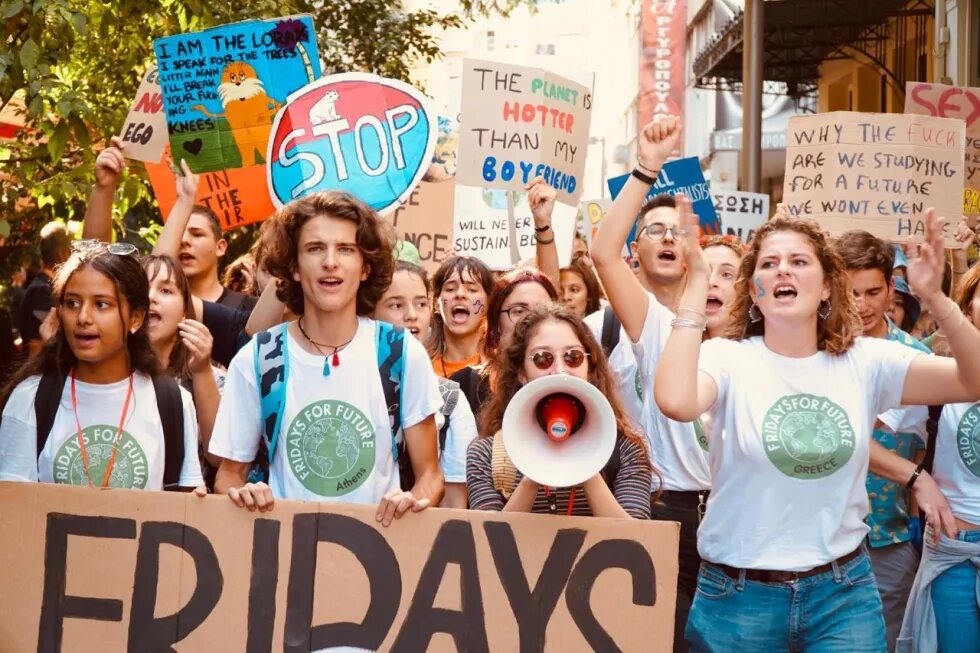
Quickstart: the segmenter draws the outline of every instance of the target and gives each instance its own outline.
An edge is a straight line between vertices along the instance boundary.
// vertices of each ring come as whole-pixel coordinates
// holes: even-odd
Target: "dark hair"
[[[468,256],[454,256],[444,260],[432,278],[433,297],[437,298],[441,293],[444,286],[456,272],[462,281],[464,273],[468,273],[473,280],[480,284],[485,293],[489,296],[494,286],[493,274],[484,262],[477,258]],[[430,357],[440,356],[445,350],[445,328],[440,313],[436,310],[433,315],[429,336],[426,345]]]
[[[197,214],[203,216],[207,219],[209,226],[213,233],[216,241],[222,239],[222,230],[220,221],[216,214],[207,206],[198,204],[193,206],[191,211],[191,215]]]
[[[579,276],[585,286],[587,294],[587,298],[585,314],[589,315],[599,310],[600,306],[600,301],[603,296],[602,291],[594,272],[581,258],[573,258],[568,266],[560,269],[560,273],[570,272]]]
[[[638,219],[642,222],[647,213],[658,208],[668,208],[677,209],[677,200],[673,195],[662,193],[646,200],[639,210]]]
[[[421,280],[424,286],[426,293],[431,295],[432,289],[428,275],[424,268],[416,264],[409,262],[396,259],[394,267],[394,272],[404,271],[418,276]]]
[[[89,267],[110,279],[114,283],[120,320],[122,324],[127,356],[131,370],[152,376],[159,372],[159,364],[149,342],[147,321],[145,315],[149,308],[148,279],[135,254],[127,255],[110,254],[105,243],[98,243],[72,253],[67,260],[57,271],[52,282],[54,304],[60,311],[64,303],[64,297],[69,280],[77,271]],[[28,360],[13,376],[5,388],[1,404],[5,405],[13,389],[30,376],[48,372],[65,378],[78,361],[70,347],[63,329],[59,329],[45,345],[39,355]],[[135,333],[130,333],[123,316],[123,299],[128,306],[130,313],[143,312],[144,318]]]
[[[359,284],[355,310],[359,316],[369,316],[390,284],[394,266],[391,242],[385,224],[375,211],[349,193],[337,191],[323,191],[290,202],[269,220],[270,226],[262,230],[262,247],[265,252],[264,261],[268,272],[278,279],[277,297],[297,316],[304,313],[304,299],[302,285],[292,277],[297,270],[299,234],[304,224],[313,218],[324,216],[352,222],[356,225],[356,243],[362,254],[369,278]]]
[[[525,267],[510,272],[504,275],[493,288],[488,301],[487,316],[487,329],[483,344],[484,357],[491,363],[495,357],[497,346],[500,339],[500,331],[499,324],[502,314],[503,304],[517,286],[526,283],[537,283],[545,289],[551,300],[555,302],[559,301],[559,295],[551,279],[535,267]]]
[[[168,255],[157,255],[151,254],[143,257],[141,264],[149,284],[163,271],[167,276],[167,280],[171,281],[177,288],[181,295],[184,303],[184,317],[194,316],[193,300],[190,285],[183,271],[178,262]],[[188,365],[189,354],[182,340],[177,333],[175,344],[171,351],[169,361],[160,361],[160,365],[165,368],[166,374],[185,380],[191,377]]]
[[[844,233],[836,241],[834,248],[841,257],[847,270],[879,270],[883,273],[886,285],[891,283],[895,260],[894,248],[889,244],[866,231],[858,230],[853,230]]]
[[[506,350],[499,352],[496,360],[498,368],[497,384],[489,402],[480,412],[480,437],[491,437],[500,430],[505,410],[513,397],[522,386],[520,379],[527,353],[527,344],[541,323],[550,320],[567,323],[574,332],[588,355],[587,359],[589,367],[588,379],[609,401],[617,425],[618,437],[625,438],[640,447],[646,453],[643,457],[649,465],[648,447],[645,438],[626,418],[616,385],[615,377],[601,348],[591,331],[577,315],[559,304],[553,302],[537,306],[516,326],[512,342]],[[659,477],[659,473],[654,469],[654,474]]]
[[[248,295],[257,295],[259,294],[253,280],[248,277],[249,273],[254,274],[255,263],[251,253],[247,252],[236,259],[225,269],[222,281],[222,285],[230,290]]]
[[[64,224],[56,221],[52,221],[44,225],[40,232],[39,250],[42,266],[47,267],[53,267],[63,262],[70,250],[71,239]]]

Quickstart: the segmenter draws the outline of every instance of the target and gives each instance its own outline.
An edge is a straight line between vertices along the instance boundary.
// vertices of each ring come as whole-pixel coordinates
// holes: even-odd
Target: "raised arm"
[[[552,216],[557,196],[557,191],[545,182],[543,177],[538,176],[528,186],[528,199],[531,210],[535,228],[536,242],[536,261],[538,269],[548,277],[554,284],[556,289],[560,287],[560,268],[554,230],[552,226]]]
[[[951,250],[952,265],[951,293],[954,297],[961,284],[963,277],[969,269],[968,258],[968,252],[977,235],[970,227],[967,221],[966,217],[962,217],[957,226],[954,236],[955,240],[960,244],[960,248],[955,248]]]
[[[603,287],[610,303],[632,341],[637,342],[641,336],[649,305],[648,295],[633,272],[624,260],[621,253],[631,229],[650,189],[651,185],[631,175],[601,223],[593,239],[590,254]],[[638,172],[650,178],[656,178],[664,163],[679,141],[681,129],[679,120],[673,116],[660,116],[645,127],[638,136]]]
[[[975,401],[980,398],[980,338],[980,332],[963,314],[957,304],[942,293],[942,281],[944,270],[943,218],[939,218],[930,207],[926,212],[926,241],[920,246],[910,246],[907,253],[909,283],[919,298],[924,309],[934,316],[946,339],[953,357],[917,356],[911,362],[903,385],[902,405],[931,405]]]
[[[112,236],[112,209],[115,192],[122,174],[126,168],[122,142],[119,137],[113,136],[110,145],[97,156],[95,167],[95,180],[83,220],[82,239],[94,239],[110,243]]]
[[[168,216],[163,229],[158,238],[153,250],[153,254],[160,255],[168,255],[175,259],[179,256],[182,238],[194,206],[199,183],[199,176],[193,173],[184,159],[180,161],[182,175],[176,175],[176,185],[177,199]]]

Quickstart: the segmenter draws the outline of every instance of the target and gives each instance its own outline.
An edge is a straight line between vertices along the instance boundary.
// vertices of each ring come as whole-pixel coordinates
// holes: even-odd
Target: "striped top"
[[[650,519],[650,492],[652,472],[649,467],[649,457],[642,447],[622,437],[617,437],[620,459],[620,466],[612,485],[613,494],[620,506],[633,518]],[[481,437],[474,441],[468,449],[466,471],[470,509],[496,511],[501,511],[507,502],[494,486],[492,475],[492,459],[493,437]],[[584,492],[580,486],[575,489],[575,499],[572,512],[572,516],[592,516],[592,512]],[[557,514],[566,515],[572,488],[558,488],[550,491],[557,505]],[[531,512],[539,514],[550,514],[549,500],[542,486],[537,493]],[[519,484],[523,476],[518,470],[515,485]]]

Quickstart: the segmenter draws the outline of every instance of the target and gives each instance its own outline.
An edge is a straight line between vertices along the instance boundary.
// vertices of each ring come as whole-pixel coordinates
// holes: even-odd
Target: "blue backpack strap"
[[[289,376],[289,365],[287,328],[289,323],[285,323],[255,335],[253,358],[263,426],[263,438],[267,446],[269,464],[273,460],[284,412],[286,396],[286,388]]]
[[[398,462],[399,454],[397,443],[397,436],[401,427],[401,395],[404,377],[404,348],[405,330],[401,327],[395,326],[386,322],[376,321],[376,332],[377,340],[376,344],[378,368],[382,383],[392,434],[392,458]]]

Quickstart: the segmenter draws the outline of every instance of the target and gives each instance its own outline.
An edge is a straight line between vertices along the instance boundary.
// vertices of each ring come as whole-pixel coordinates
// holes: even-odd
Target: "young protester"
[[[82,241],[53,277],[54,296],[60,327],[42,351],[16,374],[5,393],[0,431],[0,480],[48,482],[88,486],[155,490],[198,487],[202,482],[198,451],[198,430],[192,397],[168,376],[159,374],[158,362],[149,342],[147,316],[150,309],[148,282],[132,245]]]
[[[943,407],[934,448],[933,476],[947,498],[956,521],[957,534],[954,541],[941,532],[938,543],[927,533],[922,559],[908,605],[899,642],[899,650],[951,653],[980,650],[980,599],[977,595],[977,569],[975,561],[980,559],[980,401],[947,404]],[[975,264],[962,278],[955,295],[959,310],[975,328],[980,328],[980,264]]]
[[[248,296],[258,296],[260,289],[257,285],[255,278],[255,263],[252,252],[249,251],[239,257],[226,267],[222,280],[222,285],[229,290]]]
[[[41,228],[39,249],[41,266],[39,271],[28,284],[19,307],[18,325],[23,345],[29,357],[35,356],[40,352],[43,342],[40,333],[40,328],[52,307],[52,281],[56,268],[69,257],[71,239],[64,225],[59,222],[50,222]]]
[[[680,123],[672,117],[664,129],[663,138],[653,139],[648,127],[638,137],[638,164],[631,177],[603,219],[592,243],[592,258],[610,303],[636,358],[642,404],[640,423],[646,435],[652,460],[662,476],[651,490],[652,494],[659,491],[651,515],[653,519],[679,522],[681,526],[677,608],[675,614],[675,650],[686,650],[683,634],[690,604],[693,599],[700,560],[697,547],[697,529],[705,508],[711,481],[704,449],[707,443],[702,429],[696,428],[695,419],[674,421],[662,412],[652,397],[653,377],[660,365],[660,358],[685,283],[684,250],[676,199],[662,194],[647,200],[649,189],[680,137]],[[623,259],[622,250],[634,221],[638,228],[636,239],[629,247],[640,266],[635,274]],[[688,305],[675,317],[702,318],[707,314],[705,297],[698,306]]]
[[[868,551],[882,601],[889,652],[894,650],[909,594],[918,564],[919,554],[913,542],[908,511],[902,486],[869,472],[866,484],[870,502],[868,544]],[[893,283],[894,253],[892,246],[865,231],[848,231],[840,236],[834,245],[844,264],[861,321],[863,335],[898,342],[924,353],[930,353],[927,348],[895,325],[886,315],[892,293],[897,286]],[[889,450],[908,460],[914,460],[925,444],[928,409],[922,405],[890,410],[877,418],[872,436],[874,440]]]
[[[739,267],[745,251],[741,242],[736,236],[721,236],[715,235],[701,238],[701,246],[709,267],[709,290],[705,307],[706,323],[705,338],[725,337],[731,323],[731,309],[735,302],[736,295],[735,288]]]
[[[357,198],[342,192],[321,192],[292,202],[279,211],[263,234],[267,268],[279,282],[278,297],[300,318],[258,334],[231,362],[210,445],[211,453],[222,458],[215,489],[228,495],[235,505],[261,511],[272,509],[276,498],[378,504],[377,519],[386,526],[409,511],[417,512],[440,502],[444,482],[438,463],[435,416],[442,403],[431,365],[421,345],[402,331],[369,318],[390,283],[394,264],[386,226],[378,215]],[[247,482],[261,440],[265,441],[269,452],[269,482]],[[410,490],[402,491],[396,442],[403,438],[414,482]]]
[[[476,257],[458,256],[445,259],[433,277],[434,297],[437,305],[427,342],[427,346],[433,370],[443,378],[449,378],[463,367],[480,364],[480,348],[485,327],[487,299],[493,286],[493,277],[488,267]]]
[[[439,388],[444,404],[437,418],[437,428],[439,436],[439,459],[445,482],[445,492],[441,507],[466,509],[467,505],[466,480],[466,449],[477,434],[476,422],[469,404],[461,394],[459,384],[448,379],[439,378]],[[398,260],[395,264],[391,285],[379,301],[372,317],[404,328],[421,343],[426,337],[432,317],[430,297],[431,287],[425,270],[415,264]]]
[[[598,281],[593,270],[580,257],[571,259],[570,264],[560,270],[560,280],[561,300],[564,305],[581,318],[598,311],[603,297]]]
[[[643,438],[627,421],[613,389],[613,378],[599,345],[577,315],[558,304],[547,303],[537,306],[516,325],[507,345],[496,358],[499,369],[497,389],[481,417],[481,437],[470,446],[467,457],[467,480],[471,509],[515,512],[554,513],[554,505],[564,514],[585,516],[649,518],[649,492],[652,470]],[[494,458],[507,458],[499,440],[504,413],[510,401],[522,385],[535,379],[554,374],[566,374],[591,382],[609,399],[617,424],[616,452],[610,460],[618,460],[618,466],[609,465],[578,488],[546,488],[513,470],[513,482],[500,487]]]
[[[910,333],[918,320],[921,310],[918,300],[912,293],[904,277],[893,276],[894,286],[887,312],[888,318],[904,332]]]
[[[970,362],[980,355],[980,335],[942,292],[943,220],[926,211],[926,241],[908,257],[908,278],[924,304],[949,331],[955,360],[925,355],[899,343],[860,337],[861,324],[842,262],[816,222],[777,215],[759,229],[740,269],[731,337],[702,341],[704,319],[697,315],[707,296],[708,266],[696,241],[697,221],[686,200],[681,200],[687,282],[655,378],[654,397],[665,414],[676,420],[692,420],[708,410],[721,427],[711,430],[708,450],[713,488],[697,538],[703,561],[687,628],[687,641],[695,651],[726,650],[734,640],[745,650],[885,651],[886,647],[881,601],[863,542],[868,532],[867,470],[909,487],[928,521],[949,534],[956,533],[952,515],[932,476],[874,442],[870,435],[877,416],[901,405],[966,401],[980,397],[980,368]],[[662,123],[656,120],[644,130],[650,140],[666,141]],[[646,185],[629,181],[623,193],[642,194]],[[745,506],[752,506],[752,519],[745,519]]]

